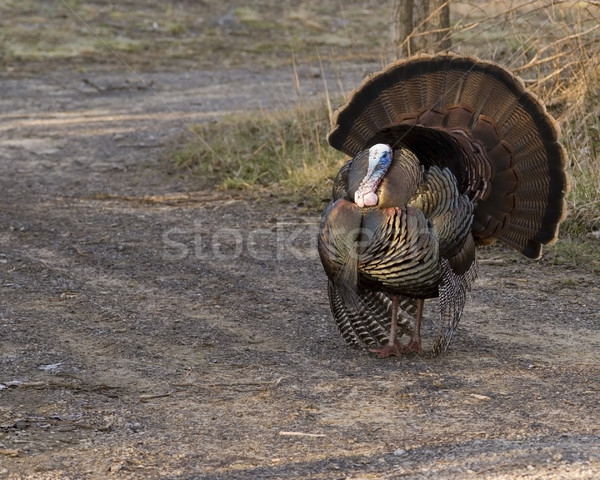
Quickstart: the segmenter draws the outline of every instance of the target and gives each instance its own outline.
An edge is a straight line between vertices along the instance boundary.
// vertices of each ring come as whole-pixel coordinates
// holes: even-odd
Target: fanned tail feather
[[[500,66],[471,57],[444,54],[433,57],[425,55],[393,63],[383,71],[368,77],[350,97],[349,102],[336,113],[336,126],[327,137],[331,145],[351,156],[377,142],[404,145],[414,152],[422,162],[450,167],[461,183],[462,193],[467,193],[476,204],[473,234],[477,243],[483,246],[499,240],[529,257],[538,258],[544,245],[556,241],[559,223],[564,219],[566,207],[564,197],[569,188],[565,172],[566,160],[563,148],[557,141],[559,128],[540,101],[526,89],[522,81]]]

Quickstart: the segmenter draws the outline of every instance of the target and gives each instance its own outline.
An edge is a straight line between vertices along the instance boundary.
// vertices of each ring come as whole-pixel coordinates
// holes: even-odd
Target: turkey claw
[[[420,342],[415,342],[411,341],[408,345],[404,345],[397,341],[393,344],[382,347],[372,348],[368,351],[376,354],[378,358],[387,358],[391,356],[395,356],[400,357],[403,355],[411,355],[415,354],[419,355],[423,354]]]
[[[421,355],[424,353],[423,352],[420,341],[411,340],[408,345],[404,347],[407,354],[414,354]]]
[[[397,345],[391,345],[385,347],[369,349],[370,352],[376,354],[378,358],[387,358],[391,356],[396,356],[400,357],[405,352]]]
[[[370,353],[376,353],[378,358],[387,358],[391,356],[395,356],[399,357],[403,355],[408,353],[405,346],[398,342],[396,342],[392,345],[388,345],[384,347],[381,347],[369,349]]]

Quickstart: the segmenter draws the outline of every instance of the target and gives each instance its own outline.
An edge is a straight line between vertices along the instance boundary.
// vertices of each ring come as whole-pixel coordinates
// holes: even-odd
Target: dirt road
[[[276,70],[147,74],[143,80],[123,74],[54,74],[2,78],[0,102],[0,426],[0,479],[59,479],[426,478],[598,478],[600,474],[600,428],[598,403],[600,372],[600,285],[596,276],[576,269],[503,260],[497,251],[482,269],[466,308],[458,335],[449,352],[438,359],[377,359],[344,346],[329,316],[323,273],[314,248],[317,215],[306,215],[274,198],[257,201],[240,193],[217,192],[174,169],[164,155],[189,123],[214,119],[226,111],[287,106],[295,101],[291,72]],[[302,86],[318,95],[323,80],[307,77]],[[347,72],[346,88],[353,88],[363,71]]]

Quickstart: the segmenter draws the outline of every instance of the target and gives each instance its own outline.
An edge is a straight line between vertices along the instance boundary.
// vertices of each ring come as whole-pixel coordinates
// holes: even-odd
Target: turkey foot
[[[421,355],[423,354],[423,350],[422,350],[420,338],[418,339],[411,339],[408,345],[404,347],[405,351],[405,354],[414,354]]]
[[[401,343],[397,340],[392,344],[386,345],[388,346],[369,349],[370,353],[375,353],[380,358],[386,358],[392,356],[397,356],[399,357],[405,354],[407,355],[413,352],[409,348]]]
[[[423,351],[422,351],[420,339],[419,341],[412,339],[411,340],[408,345],[404,345],[397,340],[392,344],[388,344],[388,345],[384,347],[380,347],[369,349],[370,353],[375,353],[380,358],[386,358],[391,356],[414,355],[422,355]]]

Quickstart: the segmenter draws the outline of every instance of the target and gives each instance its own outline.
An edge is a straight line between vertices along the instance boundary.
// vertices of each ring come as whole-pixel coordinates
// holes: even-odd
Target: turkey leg
[[[409,352],[418,354],[422,354],[421,337],[420,333],[424,306],[424,299],[417,299],[417,310],[415,324],[409,343],[405,348],[406,352]]]
[[[392,314],[390,332],[388,340],[388,345],[384,347],[370,349],[369,352],[376,353],[379,358],[386,358],[390,356],[400,356],[404,354],[410,354],[415,353],[422,354],[420,331],[424,303],[423,299],[417,299],[417,317],[415,321],[415,326],[409,344],[406,346],[400,343],[396,337],[398,310],[398,295],[392,295]]]

